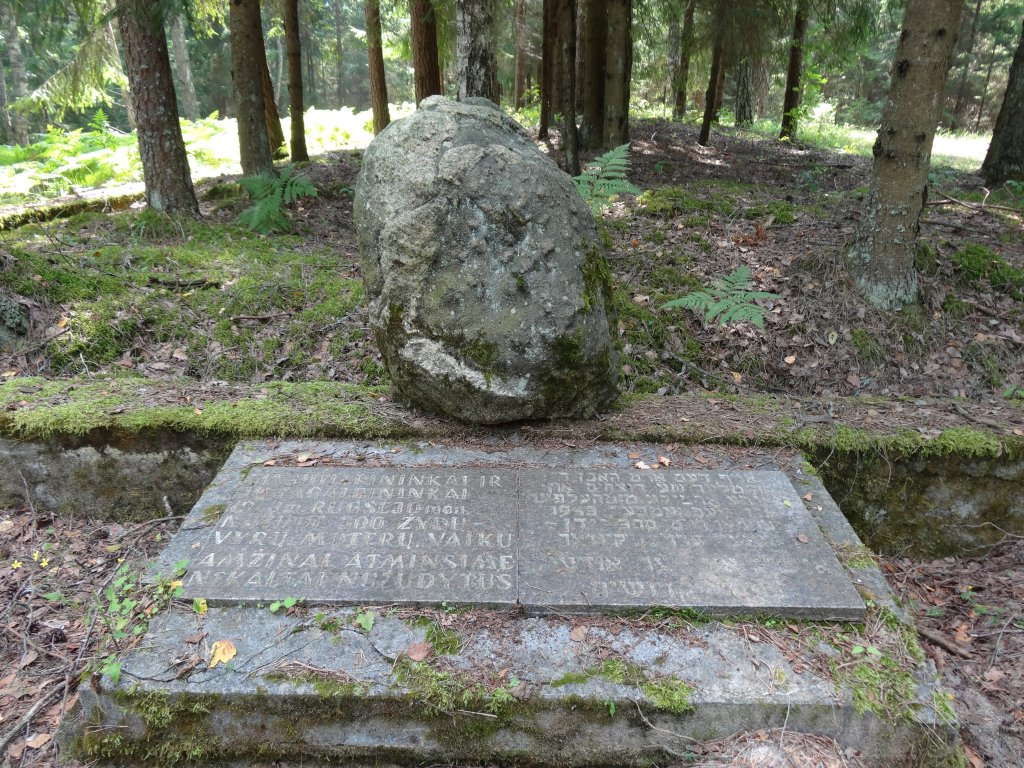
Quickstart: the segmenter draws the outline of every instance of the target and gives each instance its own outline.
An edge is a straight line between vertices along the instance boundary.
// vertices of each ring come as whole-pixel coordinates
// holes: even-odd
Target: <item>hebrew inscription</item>
[[[382,469],[257,467],[239,484],[219,519],[209,523],[210,532],[195,545],[185,583],[186,595],[226,601],[265,601],[294,595],[315,602],[366,603],[468,603],[480,605],[521,605],[531,612],[638,608],[655,605],[706,610],[712,613],[765,612],[791,616],[854,619],[862,618],[865,607],[786,476],[776,472],[710,472],[506,469]]]

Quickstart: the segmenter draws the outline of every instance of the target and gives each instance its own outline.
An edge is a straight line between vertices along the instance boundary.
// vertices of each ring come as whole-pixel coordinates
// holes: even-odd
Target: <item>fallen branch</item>
[[[1002,430],[1006,429],[1007,425],[993,419],[973,414],[958,403],[953,403],[954,409],[961,415],[968,419],[980,424]]]
[[[68,678],[65,678],[58,686],[52,689],[44,696],[37,701],[15,725],[12,729],[8,731],[0,742],[0,753],[3,753],[7,747],[30,722],[35,715],[52,699],[58,694],[64,691],[68,684]]]
[[[935,190],[937,194],[946,199],[946,201],[960,205],[967,208],[977,210],[983,212],[988,212],[992,210],[1003,210],[1014,213],[1021,214],[1022,209],[1009,206],[975,204],[955,198],[938,190]],[[945,205],[949,203],[940,201],[930,201],[925,205]]]
[[[6,357],[11,359],[29,354],[44,347],[52,341],[70,331],[70,328],[65,327],[57,332],[38,343],[32,346],[15,349],[10,352]]]
[[[920,625],[915,625],[918,633],[927,640],[960,657],[966,659],[972,658],[971,653],[960,646],[954,643],[940,633],[929,629]]]

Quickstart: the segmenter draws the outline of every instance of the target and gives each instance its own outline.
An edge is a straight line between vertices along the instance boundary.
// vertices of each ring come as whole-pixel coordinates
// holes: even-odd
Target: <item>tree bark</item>
[[[797,111],[800,105],[801,95],[801,84],[803,64],[803,51],[807,27],[806,0],[799,0],[797,5],[789,54],[786,84],[784,94],[783,114],[780,135],[780,139],[791,139],[796,132],[798,120]]]
[[[274,97],[274,103],[279,115],[285,107],[283,103],[283,89],[285,81],[284,76],[284,69],[286,62],[285,46],[281,36],[275,37],[275,59],[276,73],[273,79]]]
[[[264,115],[270,152],[272,156],[276,158],[284,156],[285,139],[277,106],[275,90],[270,74],[264,37],[262,31],[262,22],[260,18],[257,0],[257,18],[259,22],[258,33],[258,42],[259,50],[258,63],[260,67],[261,77],[264,99]]]
[[[526,0],[517,0],[516,4],[515,27],[515,49],[514,102],[515,110],[522,110],[525,105],[525,96],[527,76],[527,37],[526,14]]]
[[[177,76],[177,86],[181,93],[181,99],[184,113],[184,117],[192,121],[199,119],[199,108],[193,79],[183,16],[179,13],[175,13],[171,16],[169,25],[171,30],[175,69]]]
[[[991,49],[987,68],[974,128],[975,133],[980,132],[980,126],[983,118],[987,100],[990,83],[996,57],[996,50],[997,46],[994,42]]]
[[[720,20],[713,45],[711,67],[708,85],[705,94],[704,112],[702,125],[698,140],[698,145],[707,146],[709,142],[711,126],[715,116],[716,109],[715,105],[718,98],[718,90],[723,69],[724,35],[724,25]]]
[[[8,107],[8,102],[5,78],[2,61],[0,61],[0,143],[9,143],[12,132],[11,123],[11,116]]]
[[[604,145],[605,94],[608,21],[608,0],[582,0],[582,37],[580,41],[583,63],[581,80],[578,84],[582,98],[582,121],[579,139],[581,146],[589,150],[600,148]]]
[[[769,60],[762,57],[757,59],[753,67],[752,76],[752,86],[755,116],[758,120],[767,115],[771,76]]]
[[[749,59],[745,59],[738,64],[736,69],[735,108],[735,121],[737,126],[750,126],[754,120],[752,77],[753,67]]]
[[[496,37],[494,0],[458,0],[456,21],[457,37],[458,87],[458,100],[470,97],[484,97],[496,103],[500,101],[497,78],[497,67],[495,55]]]
[[[690,61],[693,47],[694,27],[694,17],[697,0],[688,0],[684,13],[683,24],[680,41],[679,60],[676,72],[675,89],[675,97],[673,113],[673,120],[679,121],[684,117],[688,85]]]
[[[128,78],[138,121],[137,133],[143,170],[147,203],[153,210],[198,215],[199,211],[177,113],[177,101],[162,18],[150,0],[119,0],[117,8]]]
[[[345,97],[344,88],[343,53],[343,33],[345,27],[343,13],[343,0],[334,0],[334,22],[336,65],[336,93],[335,106],[339,109],[344,106]]]
[[[308,52],[304,59],[306,66],[306,70],[303,83],[305,90],[305,102],[312,107],[318,103],[318,82],[316,64],[315,60],[318,52],[314,46],[316,39],[309,28],[309,23],[304,23],[300,20],[300,46]],[[345,104],[339,103],[339,107]]]
[[[857,289],[869,304],[884,309],[898,309],[917,300],[918,285],[914,262],[921,212],[926,201],[931,149],[943,102],[942,96],[960,24],[963,0],[908,0],[892,69],[892,80],[874,149],[873,172],[864,214],[847,256],[848,267]]]
[[[258,0],[229,0],[229,23],[231,42],[231,61],[242,168],[245,175],[274,174],[273,162],[267,130],[265,99],[261,63],[265,66],[265,58],[262,53],[263,41]]]
[[[417,105],[427,96],[443,94],[440,76],[437,19],[432,0],[410,0],[411,36],[414,67],[415,100]]]
[[[953,120],[950,130],[957,130],[966,122],[967,100],[967,82],[971,64],[974,58],[973,53],[977,30],[978,21],[983,0],[976,0],[968,40],[964,52],[964,62],[961,70],[953,112]]]
[[[542,60],[541,64],[540,95],[541,99],[538,134],[539,138],[547,138],[548,130],[552,117],[554,101],[553,94],[555,83],[555,69],[557,25],[557,0],[543,0]]]
[[[0,23],[6,44],[9,68],[11,75],[11,94],[14,102],[28,94],[28,78],[18,30],[17,18],[9,0],[0,0]],[[29,137],[29,126],[28,119],[16,110],[10,110],[11,127],[10,136],[19,146],[27,146]]]
[[[576,68],[576,0],[560,0],[561,54],[562,86],[561,90],[563,122],[563,148],[566,166],[565,170],[572,177],[580,174],[578,136],[576,121],[576,95],[575,90]]]
[[[390,118],[382,48],[382,32],[381,28],[379,0],[365,0],[364,12],[366,27],[366,34],[369,62],[369,78],[374,129],[375,134],[380,133],[390,122]]]
[[[632,0],[608,0],[607,13],[608,25],[604,103],[605,112],[603,145],[610,148],[629,142],[629,109],[632,62]]]
[[[1007,87],[996,122],[991,142],[982,169],[986,184],[994,186],[1004,183],[1008,180],[1024,181],[1024,25],[1022,25],[1022,33],[1009,72]]]
[[[291,122],[290,138],[291,158],[293,162],[309,161],[305,139],[304,122],[304,102],[302,78],[301,48],[299,34],[298,0],[284,0],[284,10],[285,41],[287,50],[289,107]]]

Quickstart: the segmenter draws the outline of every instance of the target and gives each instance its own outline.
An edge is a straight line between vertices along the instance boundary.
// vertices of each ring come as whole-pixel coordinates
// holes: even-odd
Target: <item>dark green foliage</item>
[[[981,245],[969,243],[954,254],[952,259],[960,267],[963,278],[973,284],[982,279],[988,280],[992,287],[1020,300],[1024,298],[1024,270],[1014,267],[998,254]]]
[[[288,164],[277,177],[266,173],[258,176],[243,177],[239,182],[249,194],[254,203],[239,216],[239,222],[257,232],[287,232],[291,226],[283,208],[302,197],[317,197],[317,191],[314,185],[304,176],[295,172],[294,164]]]
[[[573,178],[580,195],[591,207],[595,215],[599,214],[602,207],[622,194],[640,195],[641,190],[627,180],[626,175],[630,168],[629,151],[629,144],[623,144],[595,158],[583,171],[580,175]]]
[[[778,294],[768,292],[751,290],[750,269],[743,264],[727,277],[715,280],[708,290],[694,291],[684,296],[664,304],[661,308],[674,308],[679,307],[692,310],[708,324],[715,320],[720,325],[743,322],[749,322],[760,328],[764,329],[764,309],[754,302],[761,299],[781,299]]]

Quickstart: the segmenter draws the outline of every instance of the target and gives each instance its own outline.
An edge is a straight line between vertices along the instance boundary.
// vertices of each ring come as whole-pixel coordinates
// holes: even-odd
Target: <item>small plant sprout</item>
[[[748,322],[763,330],[765,310],[755,302],[759,300],[775,300],[783,298],[775,293],[751,290],[751,281],[750,270],[746,265],[742,265],[726,277],[714,280],[707,290],[696,290],[686,295],[663,304],[662,309],[681,308],[690,309],[708,324],[715,321],[721,326],[743,322]]]
[[[597,157],[577,176],[573,180],[583,200],[589,204],[595,216],[600,214],[602,208],[621,194],[639,195],[642,191],[627,180],[626,175],[630,168],[629,151],[629,144],[623,144]]]
[[[277,613],[282,608],[284,608],[286,612],[295,606],[299,602],[299,598],[293,597],[288,597],[281,600],[275,601],[268,606],[271,613]]]
[[[365,632],[369,633],[372,629],[375,619],[375,613],[371,610],[361,610],[357,614],[355,618],[355,623],[359,625]]]

